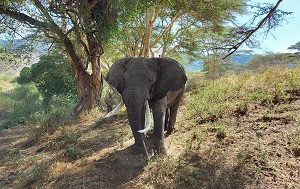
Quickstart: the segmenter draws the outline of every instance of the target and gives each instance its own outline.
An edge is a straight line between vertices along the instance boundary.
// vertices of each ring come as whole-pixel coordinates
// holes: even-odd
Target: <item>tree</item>
[[[17,30],[29,28],[25,34],[36,38],[43,35],[60,49],[66,53],[68,59],[76,82],[77,94],[79,102],[73,110],[76,115],[85,110],[89,110],[98,105],[101,94],[102,84],[103,80],[99,57],[103,52],[102,43],[107,40],[112,33],[112,29],[116,24],[116,16],[115,1],[105,0],[101,1],[93,0],[94,1],[86,0],[53,0],[45,1],[35,0],[31,1],[11,0],[0,1],[0,8],[1,22],[9,28],[15,33],[22,34]],[[90,65],[90,72],[87,70]],[[122,4],[122,0],[117,2]]]
[[[123,38],[118,38],[124,41],[123,45],[119,45],[126,49],[127,55],[134,56],[141,56],[148,57],[159,53],[162,57],[173,53],[179,56],[183,48],[182,44],[178,37],[184,30],[212,26],[216,28],[225,23],[223,21],[234,19],[233,13],[238,13],[242,12],[245,5],[244,0],[223,0],[217,1],[197,0],[193,1],[179,0],[175,2],[168,0],[147,0],[143,1],[129,0],[35,0],[28,1],[20,0],[5,0],[0,2],[0,14],[1,23],[16,34],[26,34],[30,40],[46,36],[47,40],[66,53],[76,82],[77,94],[79,102],[74,109],[75,114],[77,115],[84,110],[89,110],[99,104],[102,88],[103,79],[101,68],[100,57],[104,51],[103,46],[113,34],[117,32],[117,25],[124,33]],[[19,32],[21,28],[24,31],[24,28],[27,28],[26,32]],[[272,15],[275,15],[273,9],[271,9]],[[129,30],[134,27],[136,30]]]
[[[292,45],[289,47],[288,48],[289,50],[293,50],[297,52],[293,53],[298,57],[299,60],[300,58],[300,41],[296,43],[297,44]]]
[[[31,59],[30,55],[24,54],[19,54],[15,52],[8,52],[7,49],[2,46],[0,46],[0,72],[11,73],[15,73],[19,65],[26,64]]]
[[[198,60],[202,60],[203,64],[203,68],[209,75],[210,79],[215,79],[220,76],[226,71],[225,66],[229,67],[230,62],[228,61],[225,62],[222,58],[226,54],[226,50],[218,47],[222,46],[223,44],[234,43],[237,39],[233,36],[228,35],[228,31],[233,28],[227,27],[219,27],[217,30],[208,26],[207,28],[198,29],[192,32],[190,31],[186,32],[185,35],[181,41],[187,49],[186,53]],[[189,40],[183,40],[185,39],[191,39]]]
[[[20,84],[33,83],[43,95],[43,101],[46,106],[54,95],[62,95],[71,97],[75,96],[76,92],[75,83],[70,66],[66,57],[60,53],[54,52],[48,55],[44,55],[40,58],[39,62],[32,65],[31,68],[25,67],[21,70],[20,75],[17,79],[17,82]]]
[[[135,17],[131,19],[131,22],[121,22],[119,25],[120,32],[117,39],[113,43],[115,44],[115,48],[127,56],[136,57],[149,57],[158,56],[163,57],[167,56],[178,57],[182,51],[186,50],[187,46],[183,46],[185,42],[181,37],[185,31],[189,31],[196,35],[200,28],[201,29],[209,27],[216,30],[222,26],[226,21],[233,20],[236,13],[242,13],[244,10],[244,0],[233,0],[209,1],[200,0],[192,1],[180,0],[175,2],[167,0],[161,0],[159,1],[149,1],[147,5],[141,7],[142,11]],[[192,42],[192,39],[186,38],[189,42]]]
[[[262,55],[258,55],[254,57],[248,62],[246,66],[250,70],[256,71],[263,70],[270,68],[286,66],[292,63],[294,63],[295,59],[293,58],[292,57],[290,53],[279,53],[275,54],[270,54]]]

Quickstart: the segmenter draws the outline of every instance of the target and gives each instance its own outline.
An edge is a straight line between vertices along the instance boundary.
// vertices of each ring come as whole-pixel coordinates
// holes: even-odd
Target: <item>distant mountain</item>
[[[231,62],[239,64],[245,64],[251,60],[255,55],[256,57],[256,54],[241,54],[237,55],[233,55],[231,59]],[[200,60],[198,60],[192,63],[187,67],[187,71],[192,71],[190,72],[202,70],[203,69],[202,65],[202,61]]]
[[[16,48],[26,43],[25,42],[25,41],[21,39],[15,39],[17,40],[13,40],[12,43],[15,48]],[[6,46],[10,41],[11,43],[11,41],[0,39],[0,46]]]
[[[247,54],[241,54],[239,55],[233,55],[231,59],[232,62],[240,64],[244,64],[248,62],[255,56],[257,55],[255,54],[249,54],[251,55]]]
[[[16,39],[12,41],[11,41],[0,39],[0,46],[12,45],[13,49],[17,50],[18,51],[24,51],[26,53],[28,49],[26,48],[29,47],[32,52],[30,53],[38,54],[42,54],[48,50],[49,46],[49,45],[46,44],[41,42],[37,43],[33,43],[30,41],[28,41],[24,39]],[[33,44],[33,47],[32,45]]]

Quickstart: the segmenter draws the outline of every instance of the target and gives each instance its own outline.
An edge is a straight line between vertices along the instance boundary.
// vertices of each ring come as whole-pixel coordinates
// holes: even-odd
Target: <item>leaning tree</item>
[[[89,110],[98,105],[101,94],[103,80],[100,63],[100,57],[103,52],[102,44],[108,38],[117,22],[116,9],[115,2],[122,4],[122,1],[102,0],[32,0],[28,1],[20,0],[5,0],[0,2],[0,13],[1,23],[21,35],[39,36],[49,41],[62,50],[66,54],[71,66],[72,72],[76,82],[77,93],[79,101],[73,111],[77,115],[84,110]]]

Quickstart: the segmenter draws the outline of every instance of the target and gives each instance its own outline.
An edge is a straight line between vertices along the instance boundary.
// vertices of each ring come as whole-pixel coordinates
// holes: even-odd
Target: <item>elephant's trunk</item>
[[[130,87],[126,89],[125,89],[122,95],[127,111],[129,123],[135,140],[135,144],[138,149],[138,150],[142,150],[148,158],[149,160],[149,157],[146,146],[144,140],[144,135],[138,132],[138,131],[142,129],[142,120],[144,120],[144,112],[143,110],[146,99],[144,94],[144,91],[138,90],[137,91],[134,87]]]

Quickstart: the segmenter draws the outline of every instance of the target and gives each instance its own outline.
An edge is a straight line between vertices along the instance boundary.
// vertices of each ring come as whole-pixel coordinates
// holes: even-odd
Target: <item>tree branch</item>
[[[50,28],[49,24],[35,19],[23,13],[11,11],[10,9],[6,7],[0,6],[0,14],[4,14],[18,21],[26,24],[31,27],[34,27],[39,28],[46,31],[50,29]]]
[[[238,43],[230,48],[228,51],[229,53],[222,59],[226,59],[229,56],[231,55],[238,50],[241,45],[245,42],[257,31],[273,16],[275,12],[279,5],[283,0],[278,0],[278,2],[276,4],[269,12],[259,23],[254,29],[249,30],[245,32],[245,37]],[[268,30],[269,31],[270,27]]]

